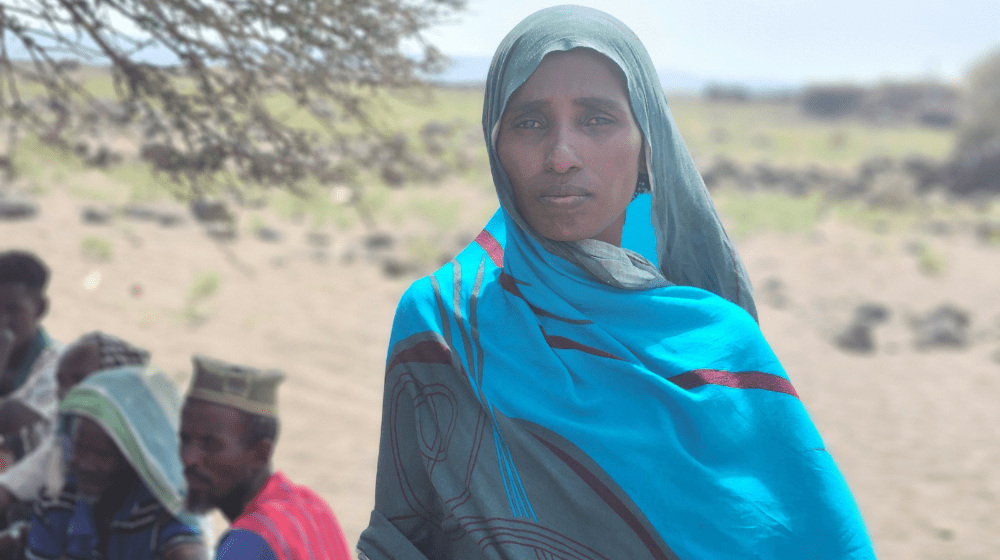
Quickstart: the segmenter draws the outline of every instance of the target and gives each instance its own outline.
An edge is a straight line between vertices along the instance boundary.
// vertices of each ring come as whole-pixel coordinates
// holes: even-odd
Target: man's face
[[[71,466],[75,474],[80,492],[88,496],[99,497],[116,483],[120,483],[131,468],[113,440],[109,437],[99,425],[89,418],[78,415],[74,439]]]
[[[0,331],[9,330],[14,336],[13,349],[17,350],[28,344],[36,333],[38,322],[44,314],[46,307],[44,297],[28,289],[23,283],[0,283]]]
[[[72,348],[64,354],[59,363],[56,374],[58,385],[58,397],[61,402],[70,390],[92,373],[100,369],[100,354],[96,344],[83,344]]]
[[[245,432],[244,415],[234,408],[197,399],[189,399],[185,403],[182,413],[180,434],[181,444],[181,456],[188,485],[188,509],[198,514],[220,506],[224,500],[235,492],[247,487],[252,476],[261,466],[259,458],[244,442]]]

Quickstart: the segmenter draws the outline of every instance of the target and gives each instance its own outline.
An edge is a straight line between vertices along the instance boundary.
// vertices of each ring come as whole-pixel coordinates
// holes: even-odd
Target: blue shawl
[[[873,559],[872,547],[851,494],[786,375],[757,326],[748,281],[675,128],[644,48],[624,25],[602,12],[570,5],[539,11],[519,24],[502,43],[494,59],[487,88],[483,123],[501,208],[474,242],[439,271],[412,284],[397,307],[387,362],[375,509],[358,545],[361,553],[370,559],[509,558]],[[635,116],[647,140],[652,197],[639,197],[628,210],[623,250],[598,242],[563,243],[540,238],[517,212],[510,185],[495,151],[496,126],[508,98],[549,52],[582,46],[604,53],[625,72]]]

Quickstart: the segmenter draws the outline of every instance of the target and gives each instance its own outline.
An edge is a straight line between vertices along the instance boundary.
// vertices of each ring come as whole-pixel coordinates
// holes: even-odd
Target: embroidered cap
[[[232,407],[262,416],[277,417],[277,387],[285,378],[285,374],[279,370],[272,369],[266,370],[228,363],[201,355],[195,355],[192,359],[194,367],[194,374],[188,396]]]

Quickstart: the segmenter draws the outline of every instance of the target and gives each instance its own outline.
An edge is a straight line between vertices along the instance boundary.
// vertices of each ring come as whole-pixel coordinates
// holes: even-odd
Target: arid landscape
[[[749,269],[757,292],[760,323],[855,492],[880,558],[891,560],[964,560],[1000,558],[1000,237],[1000,200],[986,196],[959,199],[919,183],[901,162],[906,158],[934,161],[948,156],[950,132],[907,124],[873,125],[855,121],[807,121],[792,107],[770,104],[714,105],[696,98],[676,102],[677,120],[702,170],[713,170],[713,195]],[[443,93],[454,114],[437,120],[458,130],[443,138],[445,159],[460,170],[429,180],[427,170],[413,186],[392,189],[384,172],[366,189],[331,187],[309,201],[262,189],[259,198],[236,199],[220,191],[229,219],[200,221],[187,205],[169,198],[168,176],[151,172],[131,140],[100,139],[125,155],[111,166],[87,165],[86,155],[23,141],[18,175],[3,183],[8,198],[33,208],[25,217],[0,220],[0,247],[34,250],[52,267],[51,311],[43,324],[63,342],[98,328],[151,349],[154,361],[185,387],[190,375],[190,355],[198,353],[257,366],[283,368],[289,376],[281,391],[282,429],[274,465],[329,499],[352,544],[366,525],[373,502],[385,352],[396,302],[409,283],[470,242],[497,205],[479,145],[476,91]],[[848,185],[859,174],[870,179],[862,191],[835,198],[812,186],[795,193],[796,180],[763,180],[794,168],[826,185]],[[435,109],[425,107],[411,113],[399,108],[413,144]],[[374,217],[374,227],[359,217],[349,202],[361,199]]]

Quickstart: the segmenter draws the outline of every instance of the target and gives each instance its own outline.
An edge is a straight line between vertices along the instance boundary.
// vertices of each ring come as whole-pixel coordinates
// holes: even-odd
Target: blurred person
[[[258,559],[263,560],[346,560],[352,558],[339,523],[327,503],[310,488],[292,483],[282,472],[272,470],[271,461],[278,432],[277,389],[285,375],[275,370],[265,371],[227,363],[202,356],[194,356],[194,376],[182,411],[181,428],[181,455],[188,483],[188,505],[191,512],[200,513],[219,508],[232,525],[217,546],[216,560]]]
[[[12,467],[0,475],[0,517],[5,518],[8,524],[17,519],[31,519],[23,511],[28,503],[39,498],[42,488],[47,486],[50,496],[58,496],[63,462],[69,458],[72,444],[69,425],[73,415],[63,414],[61,419],[52,423],[52,429],[47,432],[38,446]],[[66,348],[59,359],[56,371],[58,401],[62,401],[69,390],[97,371],[132,365],[148,365],[151,353],[119,338],[99,331],[84,334]]]
[[[49,302],[45,292],[50,273],[47,267],[37,256],[25,251],[9,250],[0,253],[0,472],[9,468],[35,447],[51,429],[55,419],[57,407],[55,369],[62,348],[61,344],[51,338],[40,324],[48,309]]]
[[[186,492],[182,465],[177,454],[180,395],[174,383],[162,372],[141,366],[127,366],[98,372],[88,377],[67,393],[60,406],[62,412],[73,414],[72,453],[64,485],[58,496],[41,501],[35,509],[28,538],[27,559],[96,558],[107,560],[203,560],[207,555],[195,518],[183,510]]]
[[[652,61],[635,34],[610,14],[579,6],[557,6],[529,15],[504,38],[493,58],[486,85],[482,124],[500,209],[471,244],[438,271],[413,283],[398,303],[387,359],[374,511],[358,545],[362,560],[599,558],[826,560],[874,559],[871,543],[852,495],[783,368],[759,330],[749,278],[674,124]]]

